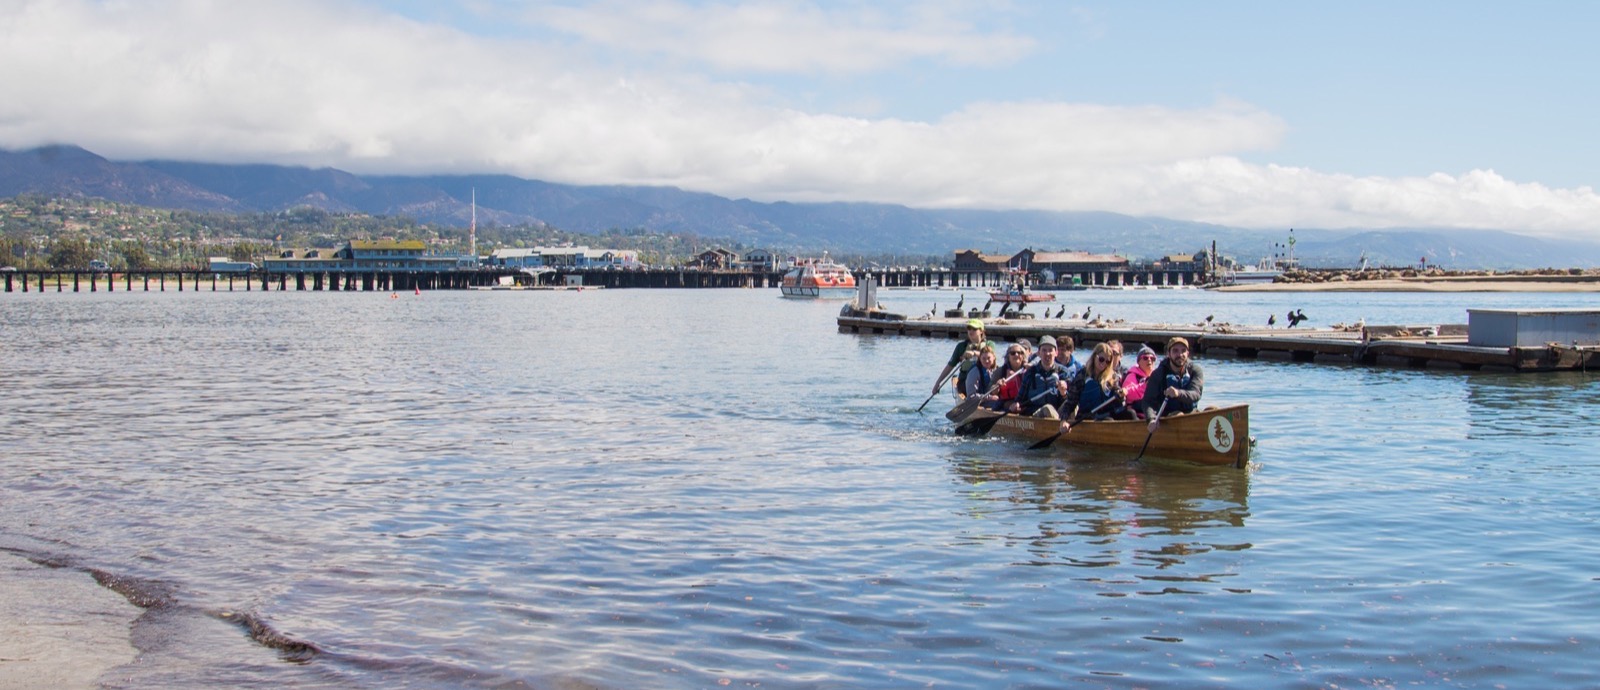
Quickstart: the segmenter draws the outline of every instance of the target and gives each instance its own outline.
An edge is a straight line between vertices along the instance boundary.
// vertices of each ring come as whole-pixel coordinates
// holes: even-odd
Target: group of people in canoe
[[[1140,348],[1131,367],[1123,362],[1123,346],[1117,339],[1098,343],[1082,364],[1074,358],[1074,340],[1069,336],[1041,336],[1036,347],[1025,339],[1001,347],[987,338],[985,326],[979,319],[968,320],[966,338],[955,346],[933,389],[936,395],[954,373],[958,397],[983,396],[981,406],[995,411],[1061,419],[1063,432],[1083,420],[1148,419],[1153,431],[1161,416],[1195,412],[1203,391],[1204,375],[1200,366],[1190,361],[1190,345],[1184,337],[1169,338],[1159,363],[1156,352],[1147,346]]]

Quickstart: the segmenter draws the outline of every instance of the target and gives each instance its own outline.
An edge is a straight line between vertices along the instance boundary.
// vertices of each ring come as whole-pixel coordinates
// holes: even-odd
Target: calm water
[[[784,301],[773,290],[612,291],[573,293],[0,293],[0,548],[53,557],[127,578],[171,602],[135,624],[141,660],[113,675],[116,687],[758,687],[1600,687],[1600,459],[1600,376],[1481,374],[1208,359],[1207,403],[1251,402],[1257,464],[1247,472],[1130,463],[1124,456],[1027,453],[1019,441],[951,439],[940,401],[917,415],[950,342],[836,333],[837,302]],[[1113,318],[1251,323],[1301,307],[1316,324],[1465,322],[1467,307],[1595,307],[1591,295],[1300,295],[1093,291],[1070,296]],[[887,305],[914,314],[955,305],[955,291],[885,291]],[[307,659],[252,642],[242,618],[322,650]]]

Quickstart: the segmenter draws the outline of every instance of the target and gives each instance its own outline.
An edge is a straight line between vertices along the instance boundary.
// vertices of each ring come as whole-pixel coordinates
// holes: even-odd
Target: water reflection
[[[1248,497],[1250,473],[1227,468],[1205,468],[1128,462],[1125,458],[1086,456],[1068,460],[1019,458],[1009,452],[985,452],[989,447],[958,450],[949,465],[966,492],[967,512],[977,526],[966,535],[972,542],[1000,542],[1027,552],[1013,565],[1056,566],[1107,569],[1085,579],[1117,586],[1102,595],[1121,596],[1125,585],[1133,585],[1136,593],[1190,592],[1231,575],[1234,558],[1220,555],[1247,550],[1251,544],[1229,541],[1231,528],[1242,527],[1249,514]],[[1165,588],[1153,592],[1137,585],[1162,582]]]

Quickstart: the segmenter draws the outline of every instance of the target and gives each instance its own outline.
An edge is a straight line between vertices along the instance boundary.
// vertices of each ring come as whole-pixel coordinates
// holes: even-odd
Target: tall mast
[[[475,235],[476,223],[475,188],[473,186],[471,200],[471,220],[469,228],[469,256],[475,261],[477,260]]]

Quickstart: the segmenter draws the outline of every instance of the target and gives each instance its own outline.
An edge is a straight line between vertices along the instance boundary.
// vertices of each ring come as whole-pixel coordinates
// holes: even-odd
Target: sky
[[[1102,211],[1258,228],[1483,228],[1600,242],[1600,139],[1597,135],[1600,2],[1533,0],[1515,3],[1466,0],[1214,1],[837,0],[561,0],[0,0],[0,149],[72,143],[113,160],[155,159],[329,167],[360,174],[499,174],[571,184],[662,185],[760,201],[896,203],[914,207]]]

